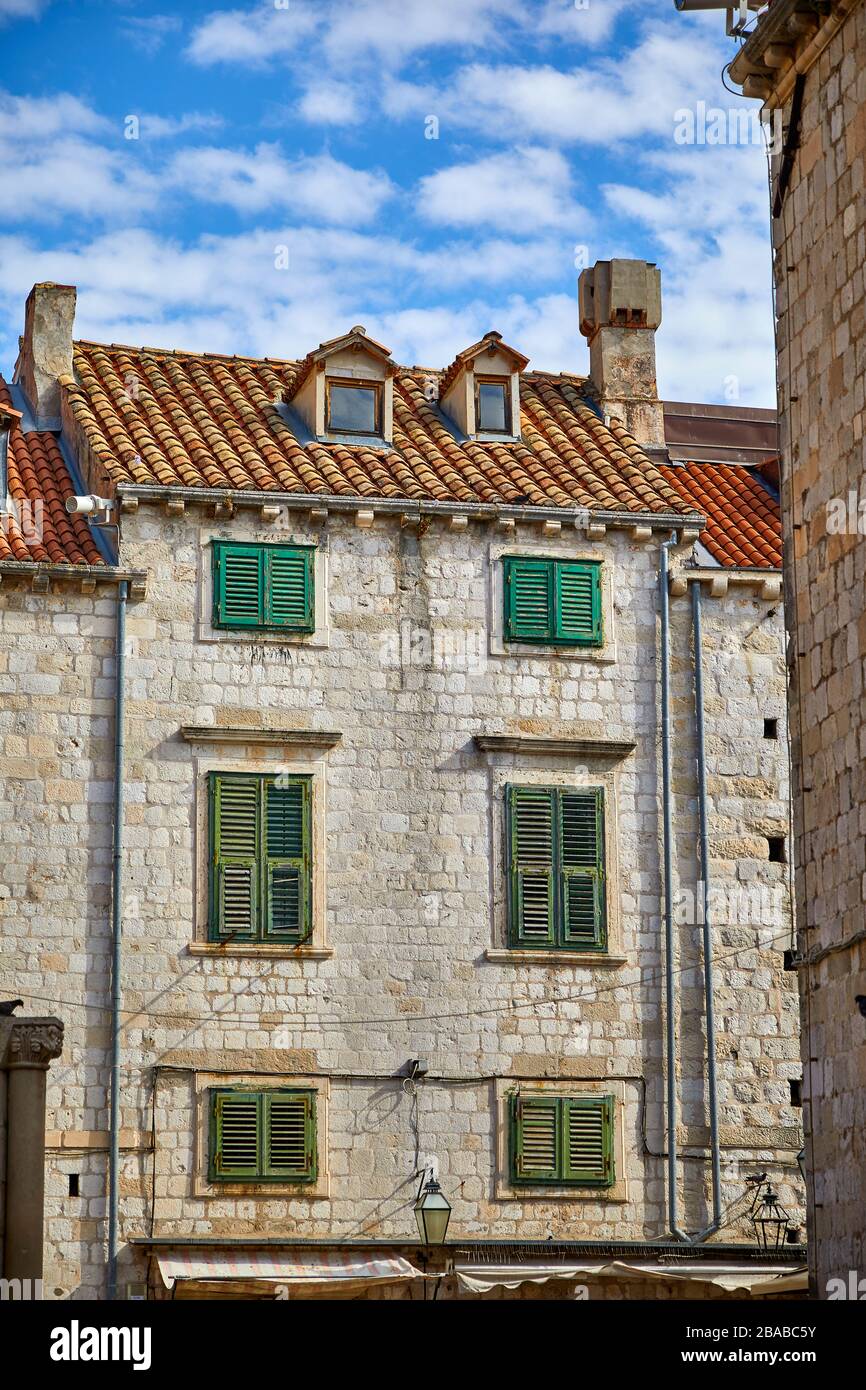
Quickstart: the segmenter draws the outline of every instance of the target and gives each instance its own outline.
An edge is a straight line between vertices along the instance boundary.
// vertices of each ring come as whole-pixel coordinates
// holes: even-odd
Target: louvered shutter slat
[[[217,570],[217,593],[216,620],[218,624],[233,627],[257,627],[263,624],[264,581],[261,549],[254,546],[219,545],[215,551]]]
[[[506,636],[512,639],[546,641],[552,636],[553,614],[552,574],[550,562],[507,557],[505,573],[506,591]]]
[[[608,1185],[613,1181],[612,1124],[612,1097],[593,1097],[565,1100],[565,1164],[564,1175],[570,1180],[590,1185]]]
[[[556,562],[556,639],[566,642],[593,644],[600,642],[601,632],[600,587],[600,565],[592,563]]]
[[[313,1117],[313,1099],[311,1095],[299,1093],[292,1095],[266,1095],[267,1169],[269,1176],[282,1176],[297,1180],[312,1178],[315,1171],[315,1147]]]
[[[557,1101],[552,1098],[531,1099],[520,1096],[517,1100],[515,1113],[516,1131],[515,1174],[519,1179],[542,1181],[557,1178],[559,1152],[557,1114]]]
[[[559,801],[562,925],[563,944],[582,946],[587,949],[603,949],[606,943],[606,925],[603,860],[603,803],[600,788],[583,791],[561,791]]]
[[[260,1169],[260,1109],[258,1096],[254,1093],[235,1093],[216,1094],[214,1111],[216,1132],[216,1140],[213,1167],[216,1176],[243,1179],[257,1176]]]
[[[554,916],[554,809],[552,792],[547,789],[516,787],[510,789],[512,906],[512,931],[519,942],[529,944],[547,944],[553,940]]]

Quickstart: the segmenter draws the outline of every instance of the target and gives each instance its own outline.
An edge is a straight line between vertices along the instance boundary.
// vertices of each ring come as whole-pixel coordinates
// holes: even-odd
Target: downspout
[[[667,1084],[667,1174],[669,1233],[690,1244],[690,1237],[678,1227],[677,1173],[677,1090],[676,1067],[677,1063],[675,1007],[676,1003],[673,954],[674,948],[672,901],[672,846],[673,842],[671,788],[670,685],[670,645],[668,577],[669,573],[668,552],[678,539],[673,531],[671,538],[660,545],[659,594],[661,622],[660,644],[662,776],[663,780],[663,876],[665,955]]]
[[[712,1176],[713,1221],[694,1239],[699,1243],[719,1229],[722,1221],[718,1100],[717,1093],[713,955],[712,934],[709,905],[710,858],[709,854],[702,651],[701,580],[695,579],[690,582],[692,604],[695,714],[698,793],[705,1009],[707,1036],[707,1064]]]
[[[122,580],[118,588],[116,624],[115,677],[114,803],[113,812],[111,1021],[108,1240],[108,1299],[115,1300],[117,1296],[117,1264],[119,1209],[118,1197],[120,1152],[120,1074],[122,967],[122,861],[124,809],[125,711],[125,649],[128,584]]]

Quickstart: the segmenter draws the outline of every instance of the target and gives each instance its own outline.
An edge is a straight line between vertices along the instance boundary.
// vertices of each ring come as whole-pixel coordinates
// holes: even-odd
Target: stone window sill
[[[254,942],[236,943],[226,943],[197,941],[188,944],[186,953],[192,956],[209,957],[241,957],[316,960],[330,959],[334,954],[334,948],[322,946],[296,946],[286,943],[260,943]]]
[[[606,953],[554,950],[487,949],[485,953],[485,959],[492,963],[520,965],[562,965],[618,968],[628,963],[628,957]]]

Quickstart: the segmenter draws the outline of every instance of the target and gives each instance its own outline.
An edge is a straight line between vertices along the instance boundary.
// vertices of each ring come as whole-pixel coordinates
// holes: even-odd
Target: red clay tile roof
[[[19,509],[18,518],[0,516],[0,560],[70,564],[102,565],[103,561],[84,518],[66,514],[64,503],[75,492],[54,435],[43,432],[24,433],[17,419],[10,429],[7,459],[8,491]],[[0,404],[12,407],[12,401],[5,383],[0,377]]]
[[[778,568],[782,563],[781,519],[779,505],[748,469],[732,465],[692,463],[674,467],[662,466],[660,471],[685,502],[707,516],[707,525],[700,537],[701,543],[720,564],[727,567]]]
[[[299,363],[174,352],[81,342],[75,346],[75,380],[65,379],[64,390],[77,430],[104,471],[106,491],[123,482],[172,486],[456,502],[601,509],[629,513],[691,514],[696,510],[652,463],[617,420],[607,427],[583,398],[581,378],[529,373],[521,381],[521,443],[457,442],[424,397],[424,382],[435,373],[401,367],[394,378],[394,448],[300,441],[277,408],[294,385]]]

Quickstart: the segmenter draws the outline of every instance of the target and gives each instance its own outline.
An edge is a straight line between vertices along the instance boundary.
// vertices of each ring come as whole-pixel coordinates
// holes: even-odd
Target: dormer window
[[[500,334],[491,331],[469,348],[459,353],[440,381],[439,407],[466,439],[500,439],[506,441],[518,440],[520,433],[520,377],[528,362],[527,358],[503,342]]]
[[[383,387],[381,383],[330,378],[326,378],[326,417],[325,428],[327,433],[382,436],[382,405]]]
[[[510,380],[505,378],[476,377],[476,428],[479,433],[494,433],[512,435],[510,400]]]

